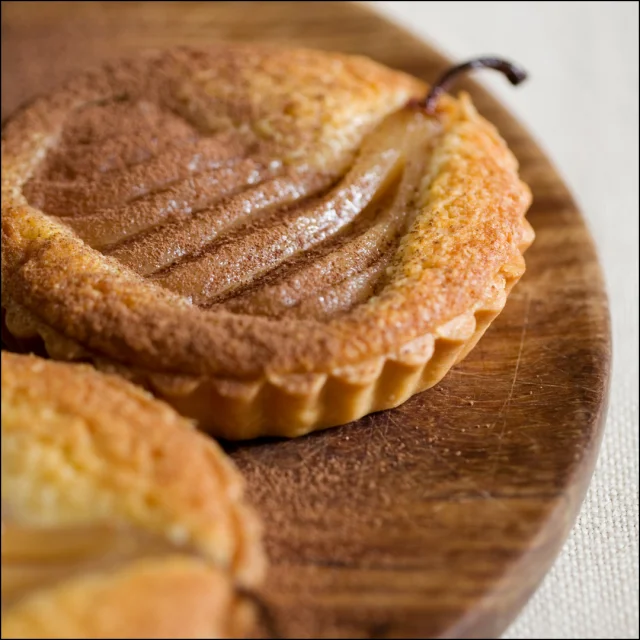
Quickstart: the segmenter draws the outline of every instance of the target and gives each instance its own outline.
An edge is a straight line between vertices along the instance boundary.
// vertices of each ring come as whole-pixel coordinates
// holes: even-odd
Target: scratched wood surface
[[[534,203],[529,215],[538,237],[527,255],[528,272],[512,294],[505,310],[470,356],[438,386],[414,398],[398,409],[374,415],[352,424],[294,441],[268,441],[233,447],[232,454],[247,476],[252,499],[263,515],[271,569],[262,596],[274,620],[262,632],[283,637],[487,637],[501,634],[546,573],[573,523],[593,469],[605,415],[610,359],[608,306],[593,246],[576,205],[556,172],[525,130],[487,93],[467,81],[479,109],[498,126],[521,162],[523,179],[533,187]],[[8,116],[21,102],[51,88],[70,72],[106,58],[140,49],[182,43],[203,45],[221,39],[269,40],[365,54],[430,81],[448,63],[432,48],[360,6],[343,3],[99,3],[2,3],[2,117]]]

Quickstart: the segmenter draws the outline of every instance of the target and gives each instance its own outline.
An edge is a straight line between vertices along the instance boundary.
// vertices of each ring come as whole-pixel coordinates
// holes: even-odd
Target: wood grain
[[[527,600],[551,564],[575,519],[595,462],[605,414],[610,362],[610,338],[607,300],[593,245],[577,207],[555,170],[525,130],[484,90],[465,82],[481,112],[497,125],[521,162],[523,179],[531,185],[535,200],[529,216],[538,238],[527,254],[528,272],[511,296],[505,310],[470,356],[436,387],[395,410],[369,416],[359,422],[294,441],[267,441],[234,447],[232,453],[248,479],[252,499],[262,512],[272,566],[263,597],[273,615],[277,635],[284,637],[484,637],[499,635]],[[194,3],[122,3],[2,2],[2,117],[36,94],[49,90],[70,72],[115,55],[180,43],[203,45],[221,39],[269,40],[365,54],[430,81],[448,63],[427,45],[360,6],[346,3]]]

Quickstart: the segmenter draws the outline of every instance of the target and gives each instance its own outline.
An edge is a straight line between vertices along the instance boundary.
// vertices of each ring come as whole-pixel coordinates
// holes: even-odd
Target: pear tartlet
[[[471,349],[503,307],[510,290],[526,269],[522,255],[534,238],[524,215],[530,203],[530,190],[519,180],[516,160],[493,126],[477,113],[469,97],[438,96],[435,108],[415,106],[429,88],[420,81],[361,57],[263,46],[222,44],[203,50],[180,49],[119,61],[75,77],[56,93],[38,99],[13,117],[2,132],[2,300],[7,331],[18,341],[41,339],[52,358],[86,360],[147,387],[214,435],[237,440],[265,435],[293,436],[355,420],[370,412],[394,407],[440,380]]]
[[[2,352],[2,638],[161,638],[246,637],[258,620],[251,593],[262,579],[265,565],[258,522],[244,500],[242,477],[218,446],[163,402],[119,377],[104,374],[87,365],[64,363]]]

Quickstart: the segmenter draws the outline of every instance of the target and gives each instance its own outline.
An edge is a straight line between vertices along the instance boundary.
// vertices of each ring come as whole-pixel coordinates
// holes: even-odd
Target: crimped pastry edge
[[[219,438],[241,440],[265,436],[294,437],[357,420],[370,413],[397,407],[412,396],[437,384],[449,370],[469,353],[504,307],[510,291],[524,273],[524,259],[521,254],[518,260],[503,266],[484,296],[471,310],[454,318],[433,332],[416,338],[395,352],[326,373],[292,374],[273,375],[251,380],[178,376],[135,369],[88,352],[81,346],[56,332],[22,308],[8,304],[5,319],[7,330],[23,345],[33,337],[42,342],[48,354],[55,359],[88,359],[100,370],[118,374],[149,389],[184,415],[196,420],[200,428]],[[523,254],[533,240],[533,230],[525,219],[520,250]]]

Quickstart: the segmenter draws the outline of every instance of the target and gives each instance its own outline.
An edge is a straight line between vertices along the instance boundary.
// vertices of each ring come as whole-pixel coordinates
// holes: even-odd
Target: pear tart
[[[2,638],[161,638],[246,637],[256,619],[249,592],[260,581],[264,566],[256,519],[244,502],[241,476],[212,440],[197,432],[189,422],[145,391],[116,376],[104,375],[88,365],[57,362],[2,352]]]
[[[2,301],[7,329],[18,341],[41,337],[52,358],[82,358],[143,384],[214,434],[234,440],[265,435],[293,436],[354,420],[370,412],[396,406],[415,393],[434,385],[469,351],[505,303],[508,292],[525,270],[522,255],[534,236],[523,216],[530,202],[530,191],[518,178],[517,163],[492,125],[479,116],[468,97],[440,96],[432,113],[415,105],[428,89],[421,81],[359,57],[304,50],[225,44],[202,51],[185,49],[145,55],[78,76],[55,94],[38,99],[11,120],[2,134]]]

